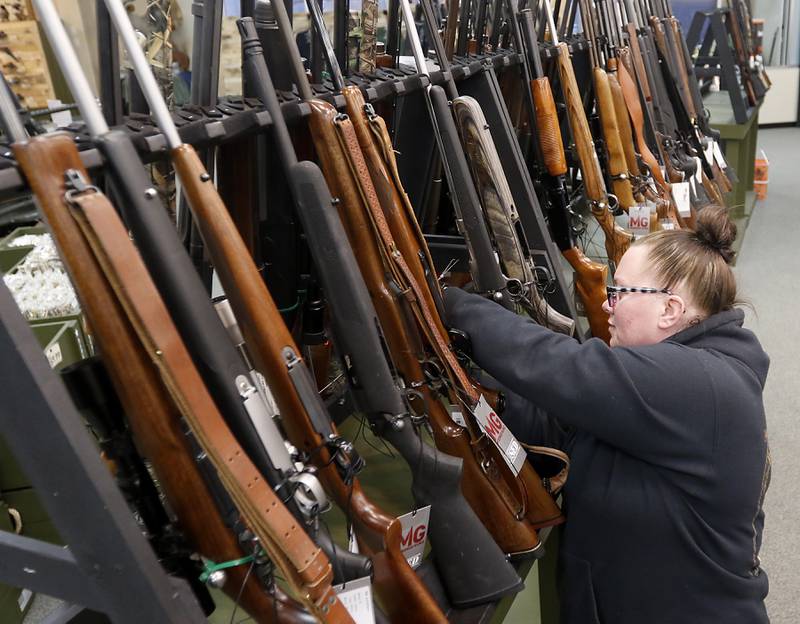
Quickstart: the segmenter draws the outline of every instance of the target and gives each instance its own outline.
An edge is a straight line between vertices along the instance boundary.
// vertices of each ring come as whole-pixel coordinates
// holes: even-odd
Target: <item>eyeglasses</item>
[[[608,304],[610,308],[614,308],[618,302],[620,294],[625,293],[659,293],[672,295],[673,293],[668,289],[660,289],[648,287],[632,287],[608,286],[606,288]]]

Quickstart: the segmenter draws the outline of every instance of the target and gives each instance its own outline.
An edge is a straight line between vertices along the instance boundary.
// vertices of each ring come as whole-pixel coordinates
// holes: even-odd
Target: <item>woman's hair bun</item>
[[[732,247],[737,235],[737,228],[734,222],[729,218],[727,209],[721,206],[711,205],[700,209],[696,218],[694,236],[699,243],[719,253],[729,265],[733,261],[735,254]]]

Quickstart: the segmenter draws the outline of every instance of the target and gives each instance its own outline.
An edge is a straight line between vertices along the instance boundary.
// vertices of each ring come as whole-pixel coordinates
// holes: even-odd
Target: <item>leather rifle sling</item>
[[[106,198],[97,192],[73,196],[74,214],[98,260],[163,378],[168,388],[246,522],[258,537],[264,549],[286,576],[286,580],[313,615],[326,622],[352,622],[331,586],[332,570],[326,556],[311,540],[242,450],[223,420],[201,380],[144,265],[118,216]]]

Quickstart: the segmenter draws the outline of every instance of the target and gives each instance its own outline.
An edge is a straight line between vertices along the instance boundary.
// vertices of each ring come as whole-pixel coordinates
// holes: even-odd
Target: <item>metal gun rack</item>
[[[729,31],[727,22],[730,17],[730,9],[717,9],[709,12],[696,12],[686,37],[687,48],[691,51],[696,49],[700,43],[694,70],[697,77],[703,79],[721,76],[721,88],[728,91],[736,123],[745,124],[759,107],[749,105],[739,68],[729,42]]]

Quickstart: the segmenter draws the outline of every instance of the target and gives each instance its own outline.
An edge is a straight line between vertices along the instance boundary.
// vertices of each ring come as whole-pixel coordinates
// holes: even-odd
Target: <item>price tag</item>
[[[711,141],[704,149],[704,153],[705,155],[706,161],[710,164],[714,162],[714,147],[717,143],[715,141]]]
[[[68,110],[51,113],[51,119],[54,125],[58,128],[67,127],[73,120],[71,112]],[[51,109],[61,107],[63,104],[60,99],[55,99],[53,100],[47,99],[47,107]]]
[[[702,162],[699,157],[695,157],[694,159],[696,163],[696,170],[693,179],[697,184],[702,184],[702,175],[703,171],[702,166]]]
[[[450,416],[453,421],[457,424],[462,427],[466,427],[466,424],[463,413],[459,407],[454,405],[448,405],[447,408]]]
[[[650,233],[650,222],[651,216],[650,207],[645,204],[638,204],[629,208],[628,215],[628,223],[627,228],[635,235],[641,236]]]
[[[690,186],[689,182],[679,182],[677,183],[672,183],[672,194],[681,217],[691,217]]]
[[[23,589],[18,597],[17,601],[20,611],[24,611],[31,599],[33,595],[32,591],[28,589]]]
[[[659,225],[661,230],[675,230],[676,228],[675,223],[669,219],[664,219],[659,221]]]
[[[516,477],[525,463],[526,455],[520,444],[488,403],[482,394],[474,411],[475,417],[481,429],[499,449],[503,458]]]
[[[339,599],[350,615],[356,624],[375,624],[375,616],[371,588],[371,581],[370,577],[363,577],[334,587]]]
[[[62,362],[63,358],[61,349],[59,343],[55,343],[46,349],[45,355],[51,367],[51,368],[55,368],[58,364]]]
[[[402,529],[401,549],[409,564],[412,568],[416,568],[421,564],[427,539],[428,528],[431,506],[429,505],[399,517],[401,523]]]
[[[713,156],[720,168],[724,170],[728,167],[727,163],[719,145],[715,140],[713,143]]]

